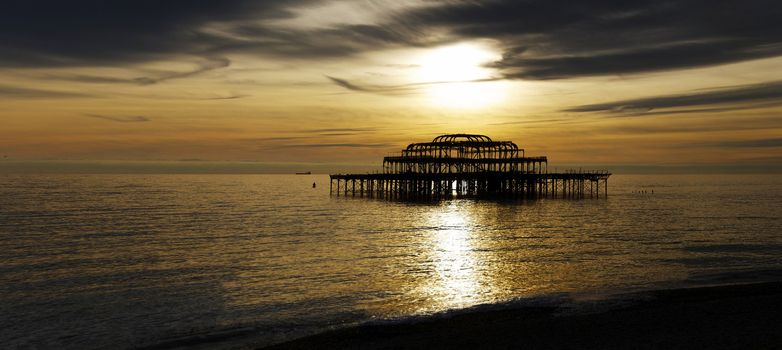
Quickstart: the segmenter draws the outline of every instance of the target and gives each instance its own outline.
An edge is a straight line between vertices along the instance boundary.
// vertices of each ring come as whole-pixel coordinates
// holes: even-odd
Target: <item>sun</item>
[[[433,49],[425,53],[419,58],[416,78],[425,83],[428,100],[432,105],[455,108],[475,108],[486,107],[498,103],[504,98],[506,87],[504,82],[493,80],[496,72],[492,69],[486,66],[487,63],[499,60],[501,56],[486,45],[471,43],[462,43]]]

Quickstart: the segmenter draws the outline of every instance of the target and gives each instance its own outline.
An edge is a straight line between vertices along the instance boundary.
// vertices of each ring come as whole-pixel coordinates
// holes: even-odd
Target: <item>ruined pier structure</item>
[[[434,199],[458,197],[492,197],[496,196],[530,198],[584,198],[589,197],[596,198],[607,197],[609,172],[603,171],[582,171],[548,172],[546,156],[530,157],[512,141],[494,141],[485,135],[462,134],[450,134],[436,137],[430,142],[411,144],[398,155],[384,157],[382,173],[354,174],[330,174],[330,193],[339,196],[362,196],[392,199]]]

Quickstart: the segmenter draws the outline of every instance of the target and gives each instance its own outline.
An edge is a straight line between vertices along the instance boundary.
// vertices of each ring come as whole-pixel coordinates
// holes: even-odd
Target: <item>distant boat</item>
[[[300,172],[294,173],[297,175],[309,175],[312,173],[309,171],[305,172]]]

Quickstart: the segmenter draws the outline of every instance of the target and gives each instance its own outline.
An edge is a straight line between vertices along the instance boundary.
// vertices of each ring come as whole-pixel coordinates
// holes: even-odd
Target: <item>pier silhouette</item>
[[[527,157],[524,150],[511,141],[494,141],[486,135],[466,134],[448,134],[439,136],[428,142],[410,144],[398,155],[383,157],[383,173],[351,174],[330,174],[330,193],[339,196],[362,196],[390,199],[409,199],[413,200],[444,199],[458,197],[583,198],[596,198],[607,197],[609,172],[573,170],[548,173],[546,156]]]

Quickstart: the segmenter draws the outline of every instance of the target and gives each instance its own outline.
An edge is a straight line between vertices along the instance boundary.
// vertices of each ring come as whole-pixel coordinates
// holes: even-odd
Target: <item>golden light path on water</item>
[[[0,192],[0,231],[6,232],[0,251],[4,289],[0,297],[4,318],[0,318],[0,344],[31,344],[31,348],[122,348],[130,344],[159,343],[178,336],[193,339],[225,330],[255,329],[261,343],[368,321],[399,320],[472,308],[513,305],[652,289],[719,284],[778,276],[780,269],[782,183],[778,175],[753,176],[753,183],[746,183],[745,175],[615,175],[608,199],[511,201],[456,199],[434,203],[404,203],[365,198],[329,196],[328,175],[54,175],[9,175]],[[638,194],[636,190],[653,186],[655,194]]]
[[[437,280],[430,287],[430,294],[436,298],[435,304],[452,308],[466,307],[474,304],[479,301],[479,295],[482,288],[490,288],[490,286],[483,285],[484,279],[478,268],[478,259],[475,255],[473,243],[475,233],[472,229],[473,221],[468,208],[453,201],[438,211],[432,211],[429,224],[438,228],[436,232],[430,236],[432,241],[430,245]]]

